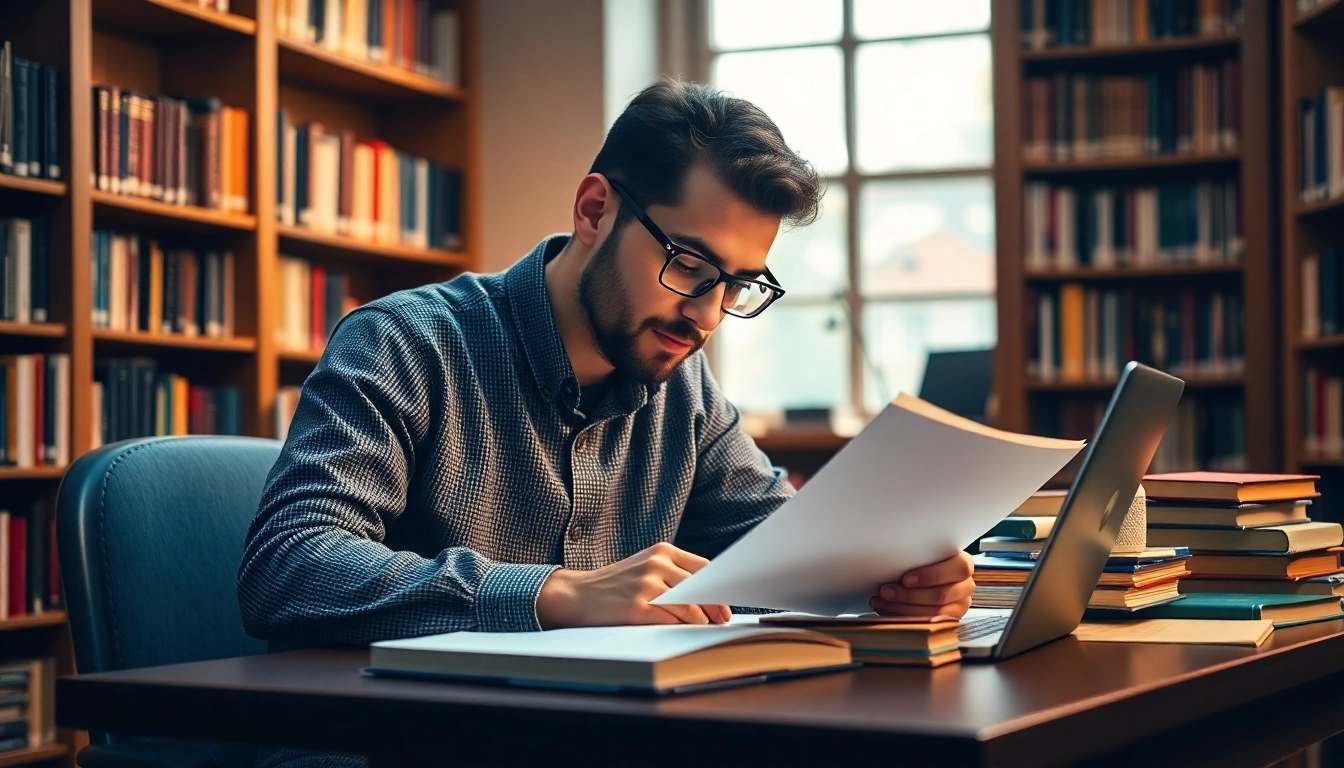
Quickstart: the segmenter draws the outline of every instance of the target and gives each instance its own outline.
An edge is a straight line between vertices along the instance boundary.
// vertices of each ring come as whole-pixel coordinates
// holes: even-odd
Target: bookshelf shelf
[[[1301,467],[1338,468],[1344,468],[1344,456],[1319,456],[1303,455],[1299,462]]]
[[[60,338],[66,336],[67,326],[62,323],[26,323],[0,322],[0,336],[11,336],[41,338]]]
[[[1298,29],[1304,31],[1312,31],[1344,23],[1344,0],[1325,0],[1310,10],[1297,16],[1292,23]]]
[[[70,750],[66,744],[57,743],[48,745],[9,752],[0,753],[0,768],[11,768],[15,766],[23,766],[63,758],[69,754]]]
[[[323,350],[280,349],[278,353],[281,362],[300,363],[314,365],[320,360]]]
[[[276,224],[276,230],[280,239],[282,252],[300,256],[358,261],[389,259],[415,264],[462,269],[472,261],[466,253],[439,249],[424,249],[402,245],[357,240],[352,238],[319,233],[300,227]]]
[[[0,467],[0,481],[11,480],[45,480],[60,479],[64,474],[66,467],[62,466],[46,466],[23,468],[8,466],[10,467]]]
[[[1068,174],[1133,170],[1148,170],[1210,166],[1233,164],[1240,160],[1240,153],[1230,152],[1211,154],[1190,154],[1150,155],[1075,161],[1023,161],[1023,172],[1034,174]]]
[[[1029,380],[1025,383],[1030,392],[1048,393],[1075,392],[1081,393],[1110,391],[1117,385],[1118,380],[1108,379],[1106,380],[1066,381],[1051,381]],[[1183,379],[1188,389],[1202,389],[1233,388],[1243,386],[1245,377],[1237,376],[1192,376],[1188,377],[1174,374]]]
[[[398,67],[356,60],[315,45],[281,38],[277,40],[280,77],[339,92],[343,95],[397,102],[427,100],[453,104],[464,101],[466,97],[462,90],[422,75]]]
[[[135,226],[166,227],[180,229],[218,229],[244,231],[255,230],[257,217],[249,214],[223,213],[219,211],[191,206],[172,205],[152,200],[109,193],[95,190],[91,194],[95,207],[95,218],[114,220],[118,225]]]
[[[60,197],[66,194],[67,186],[64,182],[16,176],[9,174],[0,174],[0,193],[13,192],[23,192]]]
[[[1301,351],[1309,351],[1336,350],[1344,348],[1344,335],[1335,335],[1318,338],[1300,340],[1296,342],[1296,348]]]
[[[95,328],[92,333],[94,341],[100,344],[178,349],[185,350],[243,353],[256,351],[256,340],[248,337],[219,338],[201,337],[192,337],[170,334],[155,334],[140,332],[128,332]]]
[[[0,620],[0,632],[22,630],[45,627],[58,627],[64,624],[67,618],[65,611],[44,611],[44,612],[15,618],[13,617]]]
[[[1237,47],[1241,40],[1239,34],[1182,38],[1119,46],[1091,46],[1065,47],[1031,51],[1023,50],[1020,57],[1023,62],[1055,62],[1088,59],[1130,58],[1162,53],[1184,52]]]
[[[1312,217],[1333,212],[1334,213],[1340,213],[1344,212],[1344,195],[1326,200],[1309,204],[1303,204],[1299,202],[1295,212],[1298,218]]]
[[[1240,265],[1170,265],[1162,266],[1131,268],[1075,268],[1043,271],[1039,270],[1024,272],[1025,279],[1034,282],[1078,281],[1112,281],[1215,276],[1223,275],[1232,276],[1239,276],[1242,272]]]
[[[765,433],[752,438],[761,450],[768,452],[799,451],[835,451],[847,444],[850,438],[824,429],[785,429]]]
[[[196,3],[185,0],[92,0],[91,7],[95,24],[138,36],[169,41],[183,38],[229,36],[254,36],[257,26],[255,21],[237,14],[220,12],[199,7]]]

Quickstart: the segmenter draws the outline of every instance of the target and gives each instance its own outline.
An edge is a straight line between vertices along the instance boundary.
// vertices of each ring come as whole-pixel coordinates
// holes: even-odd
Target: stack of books
[[[242,435],[242,408],[241,389],[232,386],[210,387],[191,385],[185,376],[159,369],[157,361],[148,358],[101,359],[95,364],[93,396],[95,413],[99,414],[94,437],[95,445],[147,436],[217,434]]]
[[[918,617],[914,616],[879,616],[873,615],[826,617],[787,613],[761,616],[759,623],[764,626],[796,628],[820,632],[850,645],[853,660],[867,664],[934,667],[961,661],[958,634],[960,623],[956,618],[945,616]]]
[[[1310,521],[1311,500],[1318,496],[1315,485],[1319,476],[1192,472],[1148,475],[1143,482],[1148,495],[1148,540],[1151,546],[1186,546],[1193,551],[1189,566],[1191,577],[1180,584],[1183,593],[1211,593],[1335,595],[1340,588],[1339,546],[1344,540],[1344,531],[1338,523]]]
[[[1303,204],[1318,203],[1344,195],[1344,87],[1322,87],[1315,97],[1300,101],[1300,185],[1299,196]]]
[[[67,353],[0,355],[0,465],[27,468],[42,466],[65,466],[69,461],[71,449],[69,441],[71,360]]]
[[[0,508],[0,620],[39,614],[61,607],[62,603],[56,547],[54,509],[44,499],[17,507]]]
[[[94,229],[92,250],[93,298],[92,318],[94,327],[122,331],[171,334],[193,337],[225,338],[234,336],[235,259],[232,251],[216,249],[164,248],[157,239],[130,233],[122,233]]]
[[[452,86],[460,85],[459,40],[460,17],[456,11],[438,8],[429,0],[279,0],[275,3],[278,36],[286,39],[318,45],[330,51],[356,60],[389,65],[435,79]]]
[[[1179,38],[1236,34],[1242,26],[1243,16],[1240,0],[1026,0],[1021,0],[1020,42],[1024,49],[1037,50],[1059,47],[1084,46],[1112,46]],[[1311,0],[1299,0],[1299,7]]]
[[[56,663],[53,657],[38,659],[6,659],[0,662],[0,754],[35,748],[55,743],[56,739],[54,696]]]
[[[60,75],[57,70],[13,55],[10,41],[0,42],[0,173],[32,178],[59,179],[63,176],[59,132],[64,112],[60,87]]]
[[[1016,605],[1043,546],[1052,530],[1066,493],[1062,491],[1046,491],[1034,495],[979,542],[980,553],[974,557],[974,580],[976,585],[971,605],[986,608],[1011,608]],[[1179,580],[1188,575],[1189,551],[1183,548],[1149,549],[1133,553],[1112,553],[1089,601],[1089,612],[1128,612],[1180,599]]]
[[[280,255],[280,322],[276,329],[276,341],[282,349],[291,351],[304,350],[321,351],[342,317],[359,304],[350,294],[349,279],[345,273],[322,264],[288,256]]]
[[[0,219],[0,321],[23,323],[41,323],[49,320],[49,251],[47,222],[45,217],[35,219],[19,218]]]

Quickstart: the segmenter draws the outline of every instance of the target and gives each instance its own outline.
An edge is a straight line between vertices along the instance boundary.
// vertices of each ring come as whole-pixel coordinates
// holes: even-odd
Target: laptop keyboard
[[[960,625],[958,632],[958,641],[965,642],[981,638],[1003,630],[1008,620],[1008,615],[1000,616],[986,616],[970,620]]]

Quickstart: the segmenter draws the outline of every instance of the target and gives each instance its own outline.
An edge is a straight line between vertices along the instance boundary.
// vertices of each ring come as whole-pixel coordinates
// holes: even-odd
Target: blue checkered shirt
[[[458,630],[508,631],[539,630],[534,603],[545,579],[557,568],[588,570],[614,563],[663,540],[711,558],[769,515],[793,490],[739,426],[739,414],[720,391],[701,353],[688,358],[662,385],[646,385],[614,373],[611,388],[592,415],[579,412],[580,391],[554,321],[544,281],[544,265],[568,240],[556,235],[502,274],[461,276],[449,282],[397,293],[360,307],[342,321],[304,387],[282,453],[269,475],[239,570],[238,595],[246,630],[254,636],[286,644],[353,644]]]

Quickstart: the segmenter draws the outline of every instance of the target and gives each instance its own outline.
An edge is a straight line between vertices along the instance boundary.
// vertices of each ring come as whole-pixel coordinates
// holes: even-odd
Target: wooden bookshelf
[[[154,200],[93,190],[90,195],[95,205],[95,216],[101,228],[104,221],[120,228],[161,228],[205,230],[218,229],[247,231],[255,229],[257,217],[249,214],[227,213],[217,210],[192,206],[166,204]]]
[[[999,331],[995,373],[999,426],[1016,431],[1030,431],[1040,415],[1074,402],[1103,403],[1115,384],[1109,381],[1072,384],[1034,381],[1027,375],[1030,317],[1036,310],[1025,305],[1030,290],[1051,289],[1065,282],[1130,289],[1140,296],[1165,294],[1195,281],[1211,290],[1241,290],[1244,309],[1244,375],[1222,377],[1190,376],[1188,397],[1239,398],[1245,409],[1247,463],[1252,470],[1275,471],[1281,468],[1279,422],[1279,300],[1271,234],[1277,214],[1272,205],[1271,122],[1271,21],[1266,3],[1245,3],[1241,34],[1185,38],[1126,45],[1026,50],[1021,46],[1021,0],[994,0],[992,22],[998,323]],[[1236,151],[1051,162],[1028,161],[1024,154],[1024,120],[1027,94],[1026,79],[1054,74],[1109,74],[1223,61],[1235,57],[1240,63],[1241,126]],[[1156,175],[1184,180],[1236,178],[1239,188],[1245,250],[1239,264],[1171,265],[1137,268],[1033,270],[1026,269],[1024,186],[1032,180],[1079,187],[1147,185],[1157,183]]]
[[[283,349],[278,352],[280,360],[287,363],[296,363],[314,365],[319,361],[324,350],[320,349]]]
[[[1322,473],[1322,488],[1327,489],[1322,506],[1323,515],[1313,512],[1312,516],[1335,520],[1344,519],[1344,510],[1329,490],[1344,483],[1344,458],[1307,454],[1305,445],[1306,369],[1313,365],[1328,375],[1344,375],[1344,334],[1304,339],[1302,265],[1304,257],[1328,246],[1344,247],[1344,196],[1309,204],[1301,203],[1302,100],[1317,97],[1322,87],[1344,85],[1344,48],[1339,47],[1340,33],[1344,28],[1344,3],[1332,0],[1299,15],[1295,2],[1282,2],[1280,10],[1279,117],[1282,140],[1280,163],[1282,170],[1282,228],[1281,255],[1283,370],[1284,388],[1282,434],[1288,470]]]
[[[194,0],[45,0],[41,2],[0,2],[0,38],[13,41],[15,55],[58,68],[63,75],[62,182],[0,175],[0,204],[48,215],[52,322],[33,326],[0,322],[0,354],[50,349],[71,354],[71,460],[93,448],[96,423],[91,394],[96,364],[109,358],[146,357],[201,384],[238,386],[242,393],[244,434],[272,438],[276,390],[283,384],[298,384],[321,353],[281,351],[275,342],[280,321],[279,253],[297,255],[348,272],[354,297],[368,302],[393,290],[439,281],[480,265],[479,75],[474,34],[479,0],[436,0],[436,5],[460,12],[462,88],[454,88],[412,72],[347,59],[319,47],[278,41],[274,0],[232,0],[229,15],[203,9]],[[277,111],[282,108],[298,120],[319,120],[333,130],[347,129],[463,172],[461,252],[362,242],[277,226]],[[94,189],[94,109],[89,95],[94,84],[113,85],[149,94],[212,96],[249,112],[248,214],[237,214],[106,193]],[[235,338],[223,339],[114,331],[93,327],[92,236],[94,227],[151,236],[190,247],[228,249],[235,254]],[[0,624],[5,635],[25,638],[24,655],[55,655],[62,676],[75,673],[65,615],[55,613]],[[0,498],[53,498],[65,467],[0,468]],[[84,736],[63,730],[57,745],[0,756],[0,767],[33,763],[71,767]],[[7,637],[0,658],[12,655]]]
[[[463,269],[472,263],[470,256],[463,252],[434,248],[426,249],[403,245],[369,241],[315,232],[302,227],[275,224],[282,250],[287,254],[311,258],[374,263],[391,261],[433,267]]]
[[[1023,161],[1023,172],[1039,175],[1089,173],[1101,171],[1132,171],[1194,168],[1238,163],[1241,153],[1226,153],[1150,155],[1070,161]]]
[[[65,336],[67,332],[67,325],[63,323],[28,323],[0,322],[0,335],[6,336],[44,338],[60,338]]]
[[[1208,50],[1234,48],[1241,42],[1241,35],[1228,36],[1220,35],[1180,38],[1122,45],[1086,46],[1074,46],[1037,50],[1023,50],[1013,41],[1022,62],[1049,62],[1094,61],[1121,58],[1139,58],[1165,54],[1208,51]],[[994,13],[1000,14],[999,0],[995,0]],[[1019,11],[1014,9],[1015,18]]]
[[[169,43],[182,38],[226,36],[231,35],[254,36],[258,25],[254,19],[235,13],[223,13],[202,7],[189,0],[91,0],[94,24],[138,36],[150,36]]]
[[[36,614],[0,619],[0,632],[14,631],[45,627],[59,627],[67,621],[67,614],[63,611],[45,611]]]
[[[357,98],[392,101],[439,100],[449,102],[463,102],[466,98],[465,93],[460,89],[406,69],[388,65],[355,60],[318,45],[278,38],[280,69],[298,82],[328,90],[346,93]]]
[[[26,766],[70,757],[72,750],[68,745],[59,742],[54,744],[3,753],[0,753],[0,768],[11,768],[15,766]]]
[[[0,193],[10,193],[14,192],[29,193],[59,197],[66,194],[67,186],[64,182],[59,181],[16,176],[9,174],[0,174]]]

